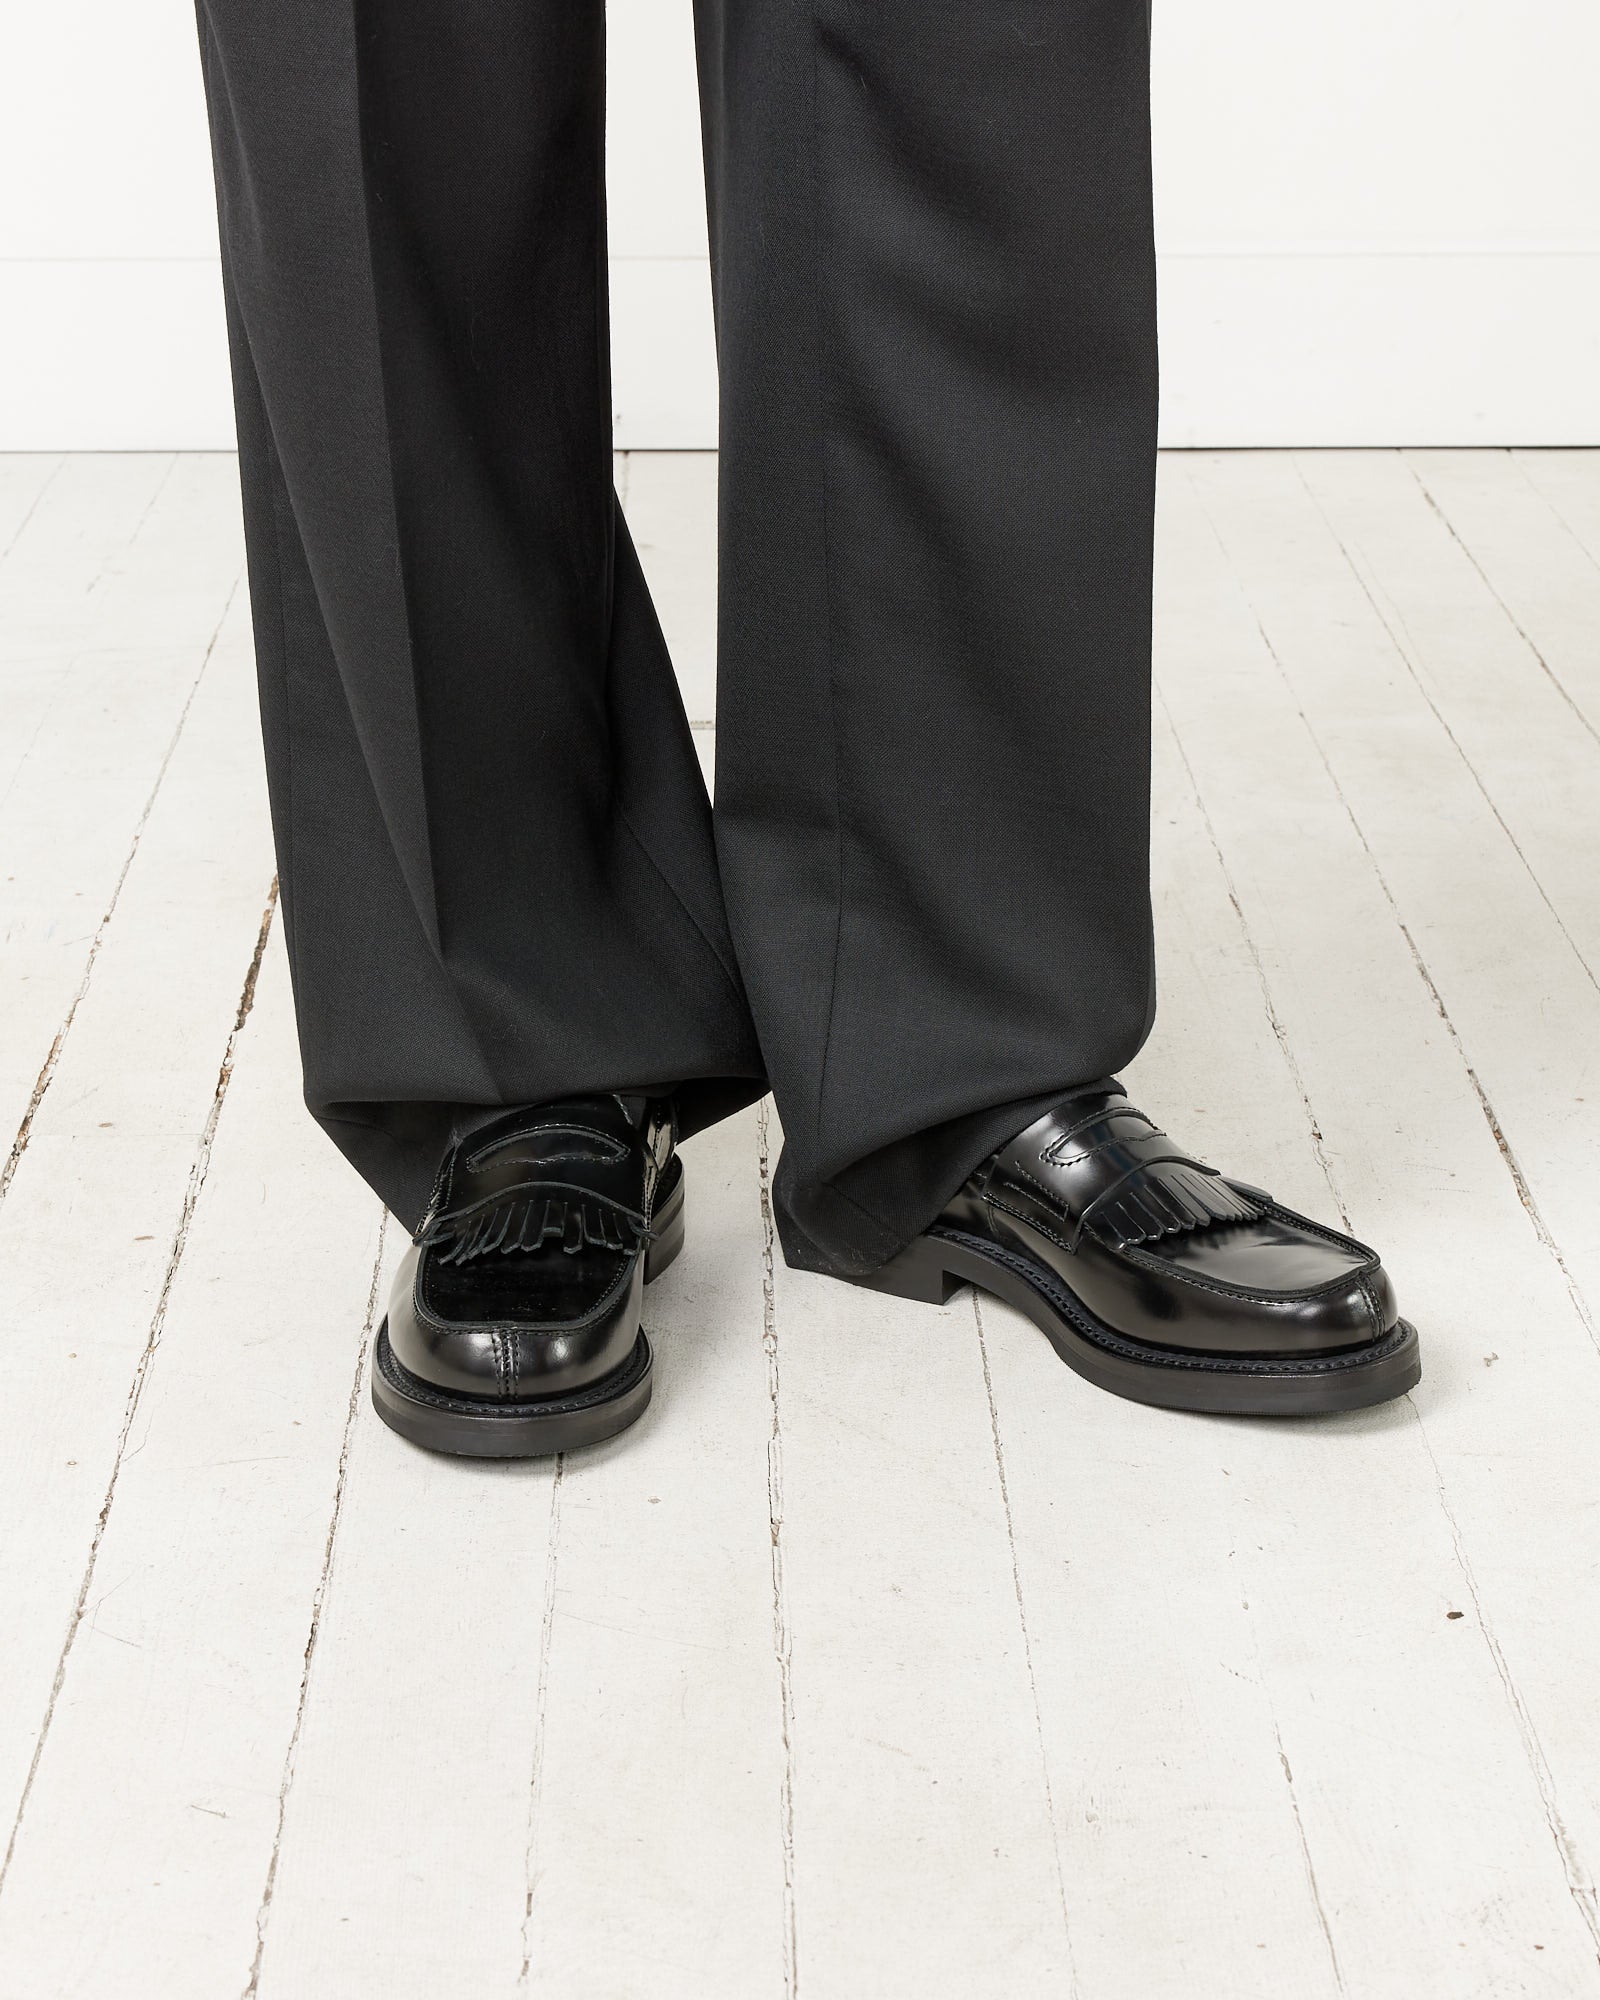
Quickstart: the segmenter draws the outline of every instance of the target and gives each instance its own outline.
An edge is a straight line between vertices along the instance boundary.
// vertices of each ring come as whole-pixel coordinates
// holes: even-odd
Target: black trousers
[[[709,807],[662,638],[612,487],[603,183],[603,16],[598,0],[199,0],[217,172],[265,741],[309,1106],[402,1220],[417,1220],[444,1144],[488,1110],[599,1088],[675,1092],[687,1132],[774,1088],[786,1135],[776,1205],[789,1261],[843,1272],[871,1268],[921,1227],[987,1151],[1067,1091],[1124,1063],[1147,1034],[1154,996],[1147,882],[1149,585],[1156,392],[1146,0],[699,0],[698,29],[721,385],[720,632],[716,809]]]

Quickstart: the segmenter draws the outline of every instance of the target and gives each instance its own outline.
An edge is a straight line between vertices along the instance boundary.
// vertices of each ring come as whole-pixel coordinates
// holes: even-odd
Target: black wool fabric
[[[699,0],[697,19],[721,391],[717,801],[711,810],[655,613],[613,491],[603,175],[604,13],[589,0],[199,0],[215,155],[264,731],[308,1104],[402,1221],[416,1224],[447,1140],[497,1109],[595,1090],[673,1093],[688,1133],[774,1088],[785,1136],[775,1206],[790,1262],[850,1274],[878,1265],[927,1222],[979,1159],[1049,1105],[1125,1063],[1147,1034],[1154,999],[1147,878],[1150,585],[1157,376],[1144,0]]]

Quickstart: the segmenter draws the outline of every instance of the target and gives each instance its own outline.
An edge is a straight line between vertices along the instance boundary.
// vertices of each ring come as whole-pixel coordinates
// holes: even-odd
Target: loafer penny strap
[[[1036,1201],[1042,1194],[1057,1217],[1072,1226],[1067,1246],[1075,1252],[1086,1229],[1115,1247],[1129,1247],[1200,1229],[1249,1221],[1263,1213],[1257,1200],[1196,1159],[1178,1149],[1148,1117],[1118,1095],[1085,1109],[1080,1099],[1041,1119],[998,1155],[990,1185],[995,1192],[1007,1182]]]
[[[574,1256],[587,1248],[629,1253],[649,1238],[649,1192],[659,1170],[656,1153],[641,1154],[638,1134],[620,1101],[593,1100],[583,1105],[538,1107],[464,1143],[445,1165],[436,1197],[413,1240],[443,1264],[463,1264],[493,1254],[531,1253],[550,1245]]]

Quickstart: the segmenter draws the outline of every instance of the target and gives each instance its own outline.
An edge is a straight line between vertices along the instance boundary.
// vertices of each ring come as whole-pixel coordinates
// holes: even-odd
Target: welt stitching
[[[1120,1245],[1117,1254],[1153,1273],[1216,1296],[1244,1301],[1267,1308],[1282,1304],[1302,1303],[1324,1297],[1337,1288],[1338,1279],[1320,1287],[1266,1294],[1206,1277],[1194,1272],[1175,1272],[1165,1260],[1150,1255],[1134,1245]]]

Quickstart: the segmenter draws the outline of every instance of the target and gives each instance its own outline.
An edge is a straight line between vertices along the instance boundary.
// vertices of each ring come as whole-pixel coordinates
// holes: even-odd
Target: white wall
[[[1276,0],[1157,0],[1156,157],[1161,240],[1165,438],[1172,444],[1600,443],[1600,6],[1584,0],[1345,0],[1313,7]],[[190,5],[174,0],[13,0],[0,56],[0,448],[223,446],[230,431],[205,143]],[[688,0],[612,0],[612,180],[618,442],[629,446],[711,445],[715,418]]]

